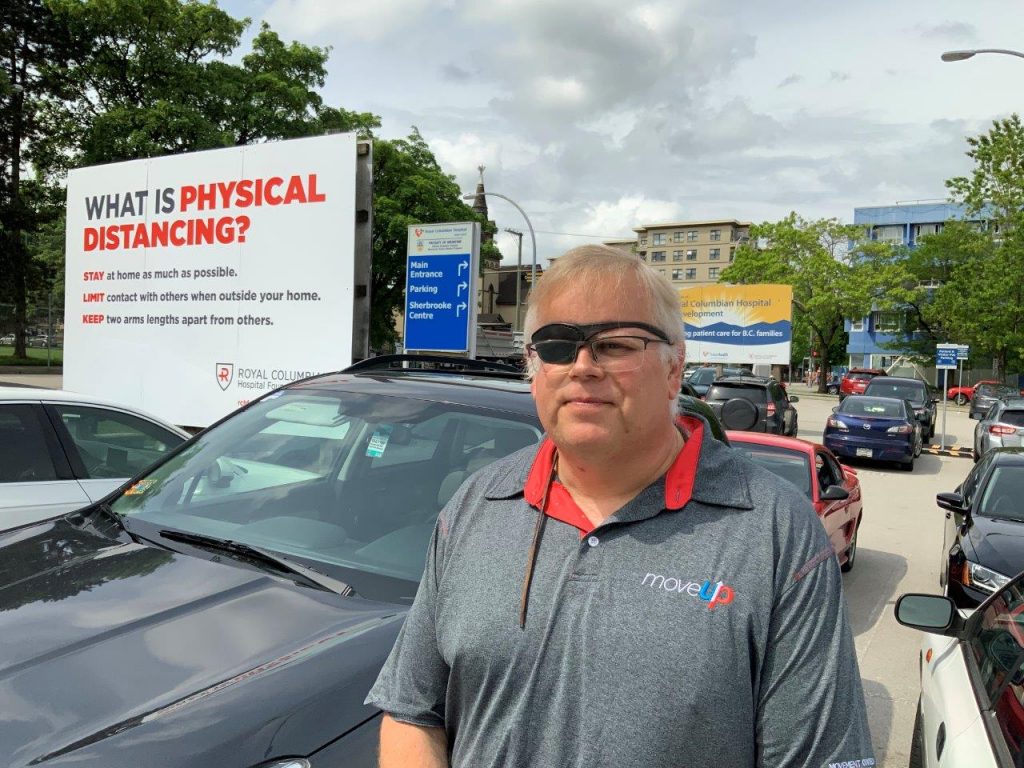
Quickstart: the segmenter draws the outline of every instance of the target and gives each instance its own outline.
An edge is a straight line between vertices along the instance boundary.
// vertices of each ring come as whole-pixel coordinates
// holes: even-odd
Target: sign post
[[[936,346],[936,369],[944,371],[952,370],[956,370],[958,366],[958,353],[961,345],[951,344],[940,344]],[[945,450],[946,423],[948,396],[948,385],[945,374],[943,374],[943,405],[942,434],[940,442],[940,450]]]
[[[426,351],[465,354],[472,359],[476,355],[477,288],[479,269],[480,225],[476,222],[413,225],[408,228],[404,347],[406,351]]]

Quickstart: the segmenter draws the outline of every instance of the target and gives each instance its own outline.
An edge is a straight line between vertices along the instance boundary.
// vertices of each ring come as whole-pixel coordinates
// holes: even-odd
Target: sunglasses
[[[642,365],[646,348],[651,343],[671,344],[666,333],[654,326],[643,322],[620,321],[582,325],[563,323],[552,323],[541,327],[532,335],[530,344],[526,345],[526,350],[545,364],[566,366],[574,363],[581,348],[587,346],[595,363],[608,371],[623,371],[634,370]],[[607,332],[620,329],[637,329],[654,334],[657,338],[632,334],[613,334]]]

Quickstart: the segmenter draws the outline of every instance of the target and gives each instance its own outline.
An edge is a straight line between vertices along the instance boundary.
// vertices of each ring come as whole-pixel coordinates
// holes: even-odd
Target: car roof
[[[865,368],[850,368],[847,372],[847,374],[856,373],[872,373],[878,375],[887,375],[885,371],[881,369]]]
[[[817,449],[827,450],[820,444],[797,438],[767,433],[762,433],[730,430],[726,432],[730,440],[742,443],[756,444],[787,449],[809,454]]]
[[[767,385],[770,381],[768,378],[751,375],[727,375],[716,378],[713,384],[726,383],[740,383],[756,385]]]
[[[503,411],[531,417],[536,421],[537,415],[529,384],[523,380],[492,378],[461,371],[448,372],[394,369],[346,373],[342,372],[325,374],[286,385],[279,390],[296,390],[342,392],[382,395],[452,403]]]
[[[896,383],[896,384],[903,383],[911,383],[924,385],[927,389],[928,384],[925,380],[909,377],[886,376],[886,380],[884,384],[888,385]]]
[[[993,464],[1019,466],[1024,466],[1024,447],[1002,447],[992,449],[985,454],[991,455]]]
[[[158,423],[187,438],[190,434],[171,424],[167,421],[142,409],[105,399],[64,390],[29,387],[22,387],[0,384],[0,403],[40,402],[91,405],[113,408],[137,415]]]

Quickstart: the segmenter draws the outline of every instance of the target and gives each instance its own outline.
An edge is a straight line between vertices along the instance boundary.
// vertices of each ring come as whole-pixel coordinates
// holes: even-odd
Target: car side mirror
[[[849,492],[840,485],[829,485],[820,496],[821,500],[832,501],[844,500],[849,498]]]
[[[797,396],[789,396],[788,400],[792,403],[794,403],[799,401],[799,397]]]
[[[978,414],[976,415],[973,411],[969,413],[969,418],[973,420],[980,420],[983,418],[982,414]]]
[[[936,502],[939,507],[943,509],[955,512],[965,513],[963,496],[959,493],[955,492],[944,492],[936,495]]]
[[[960,638],[964,623],[951,599],[945,596],[911,593],[900,596],[895,607],[895,617],[900,624],[917,630]]]
[[[833,406],[833,407],[831,410],[832,413],[834,413],[838,412],[839,408],[838,404],[837,406]]]

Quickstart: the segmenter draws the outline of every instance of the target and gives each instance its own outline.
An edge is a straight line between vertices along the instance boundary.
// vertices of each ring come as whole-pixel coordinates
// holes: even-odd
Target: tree
[[[373,182],[374,188],[370,340],[370,346],[375,349],[393,345],[399,339],[395,327],[395,313],[402,306],[404,297],[408,226],[416,224],[455,221],[479,220],[478,215],[462,201],[460,190],[453,177],[444,173],[416,127],[405,139],[374,141]],[[500,259],[500,253],[491,242],[482,248],[481,259]]]
[[[842,224],[836,219],[806,220],[792,212],[787,218],[775,223],[766,222],[751,227],[750,239],[737,249],[734,262],[721,275],[722,282],[745,284],[768,283],[789,284],[793,289],[793,305],[798,323],[810,329],[822,370],[828,372],[833,357],[833,348],[842,338],[845,318],[863,316],[871,309],[879,276],[872,275],[860,260],[847,258],[848,245],[863,235],[861,228]],[[873,253],[878,249],[876,243],[857,246]],[[820,376],[819,391],[825,392],[826,376]]]

